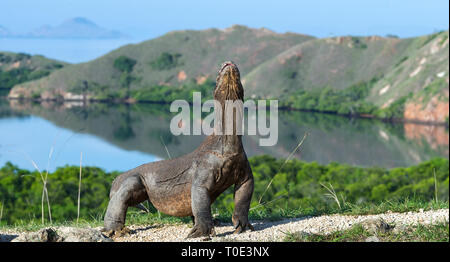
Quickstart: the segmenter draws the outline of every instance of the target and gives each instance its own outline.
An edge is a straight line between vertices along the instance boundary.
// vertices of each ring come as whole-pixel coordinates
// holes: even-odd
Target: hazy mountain
[[[94,38],[120,38],[129,37],[129,36],[116,30],[111,30],[103,28],[99,26],[93,22],[85,18],[80,17],[76,17],[65,21],[60,24],[56,26],[44,25],[40,27],[33,29],[32,31],[25,34],[13,34],[10,32],[7,34],[2,35],[2,27],[0,27],[0,36],[7,37],[35,38],[85,38],[89,39]]]
[[[1,25],[0,26],[0,37],[7,37],[12,36],[12,33],[5,27]]]

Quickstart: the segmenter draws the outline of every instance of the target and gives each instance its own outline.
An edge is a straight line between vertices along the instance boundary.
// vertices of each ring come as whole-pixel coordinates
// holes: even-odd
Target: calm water
[[[72,63],[86,62],[92,60],[126,44],[140,42],[136,39],[38,39],[16,38],[0,38],[0,51],[22,52],[34,55],[42,55],[46,57]]]
[[[202,142],[204,136],[173,136],[170,132],[169,123],[174,114],[169,112],[169,106],[152,104],[122,105],[111,105],[98,103],[82,106],[78,104],[24,103],[0,99],[0,167],[9,160],[23,168],[34,169],[31,158],[41,170],[50,169],[68,164],[79,165],[81,151],[83,155],[83,166],[97,166],[109,171],[116,170],[123,171],[147,162],[174,157],[191,152]],[[310,162],[315,161],[326,164],[333,161],[361,166],[377,166],[388,167],[409,166],[436,157],[448,157],[449,134],[446,127],[409,124],[389,124],[378,121],[365,119],[353,119],[325,114],[279,111],[279,142],[273,147],[259,147],[257,136],[244,136],[244,147],[249,156],[264,154],[285,158],[296,146],[306,132],[310,133],[301,149],[295,154],[295,158]]]

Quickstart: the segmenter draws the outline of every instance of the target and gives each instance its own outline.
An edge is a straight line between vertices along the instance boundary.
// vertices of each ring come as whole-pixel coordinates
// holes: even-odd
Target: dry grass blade
[[[1,223],[3,212],[3,202],[1,203],[0,216],[0,225]]]
[[[47,177],[46,175],[43,184],[42,198],[41,202],[42,210],[42,214],[44,211],[44,196],[46,197],[47,205],[49,216],[50,223],[52,223],[52,220],[51,209],[48,195],[47,184]],[[44,218],[42,215],[42,221],[44,224]]]
[[[77,219],[76,224],[78,224],[80,212],[80,202],[81,186],[82,170],[82,152],[80,152],[80,163],[79,180],[78,194],[77,205]]]
[[[24,152],[17,150],[9,150],[7,151],[17,153],[21,155],[30,162],[40,175],[41,179],[43,183],[43,187],[41,203],[41,213],[42,223],[44,223],[44,197],[46,193],[46,179],[42,173],[40,169],[33,159],[27,154]],[[47,196],[47,201],[48,199],[48,194]]]
[[[165,148],[167,154],[169,158],[170,160],[171,158],[171,156],[166,145],[163,140],[162,136],[160,136],[160,139],[162,143]]]
[[[47,203],[48,212],[50,223],[52,223],[51,204],[50,206],[49,196],[47,188],[47,183],[50,166],[50,163],[53,155],[54,149],[55,144],[57,139],[61,133],[61,131],[59,131],[55,137],[52,143],[48,156],[47,166],[46,171],[44,176],[43,174],[38,166],[35,161],[24,152],[12,150],[7,150],[9,151],[18,153],[31,162],[31,163],[38,172],[40,174],[43,185],[41,203],[41,209],[42,223],[46,222],[45,221],[44,216],[44,198],[46,199]],[[73,135],[66,140],[65,143],[70,139]]]
[[[292,157],[295,153],[301,146],[304,142],[308,134],[309,133],[305,133],[302,139],[299,143],[289,155],[280,167],[272,178],[262,194],[259,199],[258,204],[261,204],[262,199],[265,194],[270,187],[276,175],[278,175],[281,170],[284,166]]]
[[[85,129],[86,128],[81,128],[79,129],[68,137],[63,143],[60,147],[60,148],[57,155],[56,154],[55,161],[59,158],[59,157],[66,145],[74,136],[79,134],[79,133]]]
[[[47,167],[44,178],[43,184],[42,201],[42,205],[43,206],[44,198],[44,194],[45,195],[47,203],[47,205],[49,216],[50,223],[52,223],[51,209],[50,204],[47,187],[48,174],[49,170],[50,163],[53,153],[54,149],[54,145],[56,141],[56,138],[55,138],[51,147],[50,150],[48,157]],[[43,207],[42,207],[42,212],[43,211]],[[57,137],[59,135],[58,133]]]
[[[249,210],[253,210],[263,206],[271,203],[279,199],[280,199],[288,194],[288,192],[287,192],[283,194],[270,201],[260,204],[259,204],[256,206],[249,209]]]
[[[332,199],[334,199],[337,204],[339,208],[340,209],[341,209],[341,205],[338,197],[333,187],[330,182],[329,185],[331,187],[328,187],[322,183],[320,183],[320,185],[327,189],[329,193],[326,193],[325,196],[327,196],[331,198]]]
[[[435,202],[438,203],[438,191],[437,180],[436,175],[435,168],[433,168],[434,177],[435,193]]]

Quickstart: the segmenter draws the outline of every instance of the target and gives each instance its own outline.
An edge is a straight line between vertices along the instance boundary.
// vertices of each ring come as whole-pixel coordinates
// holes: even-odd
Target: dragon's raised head
[[[223,102],[227,100],[231,100],[233,101],[239,99],[243,101],[244,91],[240,79],[240,73],[238,68],[235,63],[231,61],[227,61],[222,63],[218,72],[216,83],[216,87],[214,91],[214,99]]]

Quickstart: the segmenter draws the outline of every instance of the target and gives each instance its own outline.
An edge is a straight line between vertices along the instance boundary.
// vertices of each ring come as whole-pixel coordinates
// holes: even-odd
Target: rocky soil
[[[215,227],[216,236],[207,239],[203,238],[185,239],[192,226],[191,224],[168,225],[142,225],[136,226],[132,225],[128,227],[129,233],[110,239],[100,232],[100,228],[85,228],[65,227],[45,228],[35,232],[18,232],[12,229],[4,230],[0,229],[0,242],[4,241],[21,242],[25,241],[44,242],[107,242],[111,241],[122,242],[137,241],[156,242],[202,241],[217,241],[221,242],[230,241],[283,241],[287,233],[303,233],[326,234],[334,231],[345,230],[357,224],[361,225],[370,231],[403,230],[408,226],[420,224],[427,225],[445,222],[449,222],[449,209],[436,210],[402,213],[395,213],[389,212],[384,214],[359,216],[341,215],[327,215],[315,217],[306,217],[290,219],[285,219],[278,221],[253,221],[254,231],[248,231],[238,235],[233,234],[234,229],[231,224],[224,223]]]

